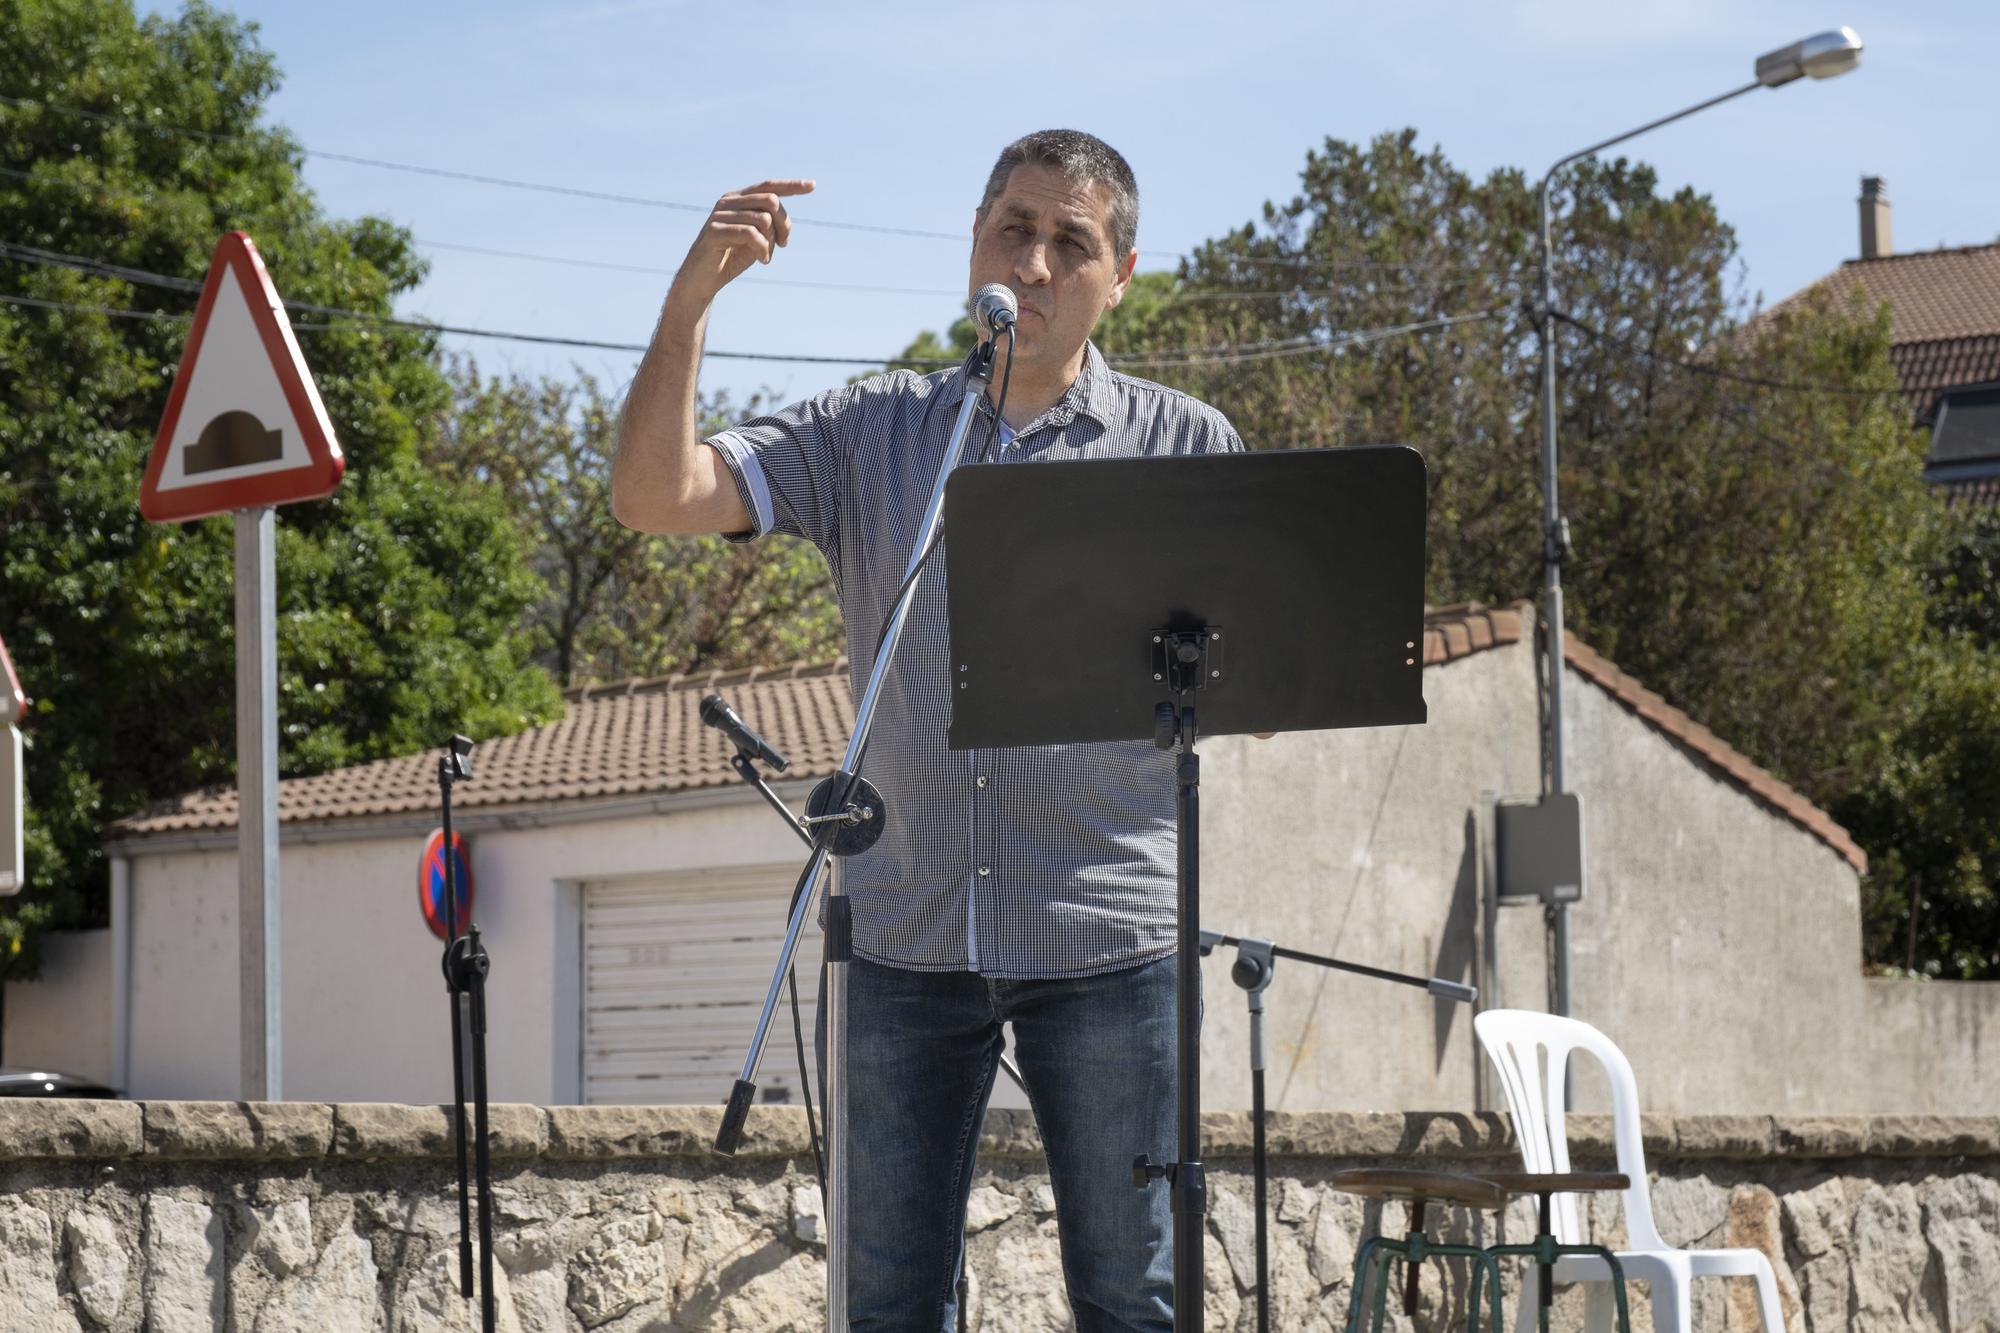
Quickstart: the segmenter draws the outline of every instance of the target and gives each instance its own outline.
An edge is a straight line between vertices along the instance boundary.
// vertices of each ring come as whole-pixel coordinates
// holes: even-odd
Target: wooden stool
[[[1504,1208],[1509,1192],[1485,1178],[1397,1168],[1370,1168],[1339,1171],[1328,1179],[1334,1189],[1368,1199],[1407,1204],[1409,1216],[1407,1235],[1399,1242],[1378,1235],[1366,1239],[1357,1253],[1346,1328],[1347,1333],[1358,1333],[1362,1295],[1371,1260],[1377,1264],[1372,1329],[1381,1330],[1386,1314],[1388,1268],[1391,1257],[1401,1256],[1405,1262],[1404,1313],[1413,1317],[1416,1308],[1422,1263],[1429,1257],[1464,1257],[1472,1263],[1469,1328],[1477,1329],[1482,1278],[1490,1279],[1491,1333],[1502,1333],[1499,1269],[1491,1249],[1429,1242],[1425,1235],[1426,1213],[1431,1203],[1494,1211]]]
[[[1619,1333],[1631,1333],[1622,1266],[1613,1252],[1604,1246],[1588,1244],[1560,1245],[1553,1234],[1552,1198],[1554,1194],[1623,1191],[1631,1186],[1628,1175],[1612,1172],[1552,1173],[1500,1172],[1482,1176],[1510,1196],[1534,1194],[1538,1199],[1538,1233],[1533,1244],[1489,1247],[1488,1253],[1494,1257],[1517,1256],[1532,1258],[1539,1267],[1538,1333],[1547,1333],[1552,1297],[1552,1276],[1558,1257],[1565,1255],[1590,1255],[1606,1261],[1612,1275],[1611,1287]]]

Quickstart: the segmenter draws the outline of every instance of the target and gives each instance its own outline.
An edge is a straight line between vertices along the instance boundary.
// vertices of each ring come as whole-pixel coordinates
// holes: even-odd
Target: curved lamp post
[[[1560,794],[1567,791],[1563,741],[1563,611],[1560,567],[1568,551],[1568,532],[1558,503],[1555,348],[1550,195],[1551,179],[1564,167],[1607,148],[1762,87],[1778,88],[1802,78],[1823,79],[1841,75],[1859,66],[1863,42],[1851,27],[1820,33],[1758,57],[1750,83],[1562,157],[1546,172],[1539,185],[1541,268],[1540,348],[1542,365],[1542,460],[1544,507],[1543,558],[1549,734],[1544,782],[1545,794]],[[1555,1012],[1566,1017],[1571,1012],[1567,904],[1557,901],[1550,908],[1555,939]]]

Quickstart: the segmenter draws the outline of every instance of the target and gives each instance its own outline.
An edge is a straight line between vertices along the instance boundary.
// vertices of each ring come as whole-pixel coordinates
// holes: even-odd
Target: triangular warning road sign
[[[147,466],[140,497],[142,515],[153,522],[183,521],[235,510],[325,497],[337,487],[345,465],[331,426],[272,281],[249,235],[230,231],[218,243],[165,412]]]

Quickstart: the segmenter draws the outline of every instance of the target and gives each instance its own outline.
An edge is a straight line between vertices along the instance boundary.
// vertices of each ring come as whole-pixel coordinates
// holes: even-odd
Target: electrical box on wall
[[[1500,903],[1573,903],[1583,897],[1583,847],[1580,797],[1574,793],[1559,793],[1532,800],[1500,800],[1496,807],[1497,895]]]

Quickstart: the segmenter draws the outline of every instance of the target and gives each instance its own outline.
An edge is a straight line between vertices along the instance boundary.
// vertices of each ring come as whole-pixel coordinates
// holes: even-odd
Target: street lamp
[[[1545,174],[1539,186],[1541,261],[1540,349],[1542,368],[1543,572],[1544,576],[1547,682],[1550,733],[1544,777],[1545,793],[1556,796],[1567,791],[1563,744],[1563,611],[1560,567],[1568,551],[1568,531],[1558,503],[1555,351],[1550,192],[1552,179],[1560,169],[1598,152],[1761,87],[1778,88],[1802,78],[1825,79],[1849,72],[1859,65],[1863,42],[1851,27],[1817,34],[1758,57],[1750,83],[1560,158]],[[1566,1016],[1571,1012],[1567,904],[1558,900],[1549,907],[1554,933],[1556,1013]]]

